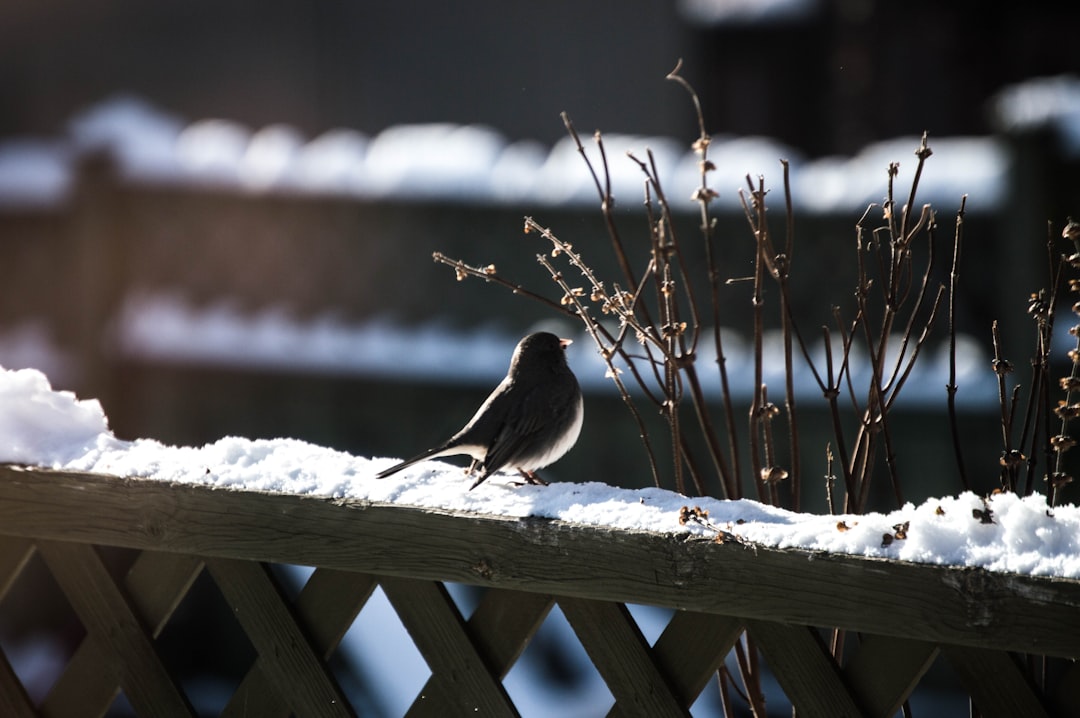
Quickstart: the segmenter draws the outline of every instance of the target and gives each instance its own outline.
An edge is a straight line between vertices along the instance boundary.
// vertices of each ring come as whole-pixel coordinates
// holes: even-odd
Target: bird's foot
[[[525,480],[525,484],[543,486],[547,486],[549,483],[544,480],[534,471],[529,471],[519,470],[519,472]],[[517,486],[524,485],[520,483],[514,482]]]

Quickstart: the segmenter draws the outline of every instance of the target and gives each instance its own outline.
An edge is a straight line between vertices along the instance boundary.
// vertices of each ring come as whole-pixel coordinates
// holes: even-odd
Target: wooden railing
[[[192,706],[158,654],[155,640],[201,571],[211,576],[258,655],[223,714],[253,716],[347,716],[355,713],[326,662],[376,586],[380,585],[432,672],[408,715],[512,715],[517,712],[501,681],[556,602],[616,700],[610,715],[647,716],[685,715],[743,633],[751,637],[800,716],[892,716],[940,654],[983,716],[1069,715],[1080,703],[1080,663],[1068,663],[1053,685],[1040,685],[1014,654],[1080,658],[1080,582],[726,543],[678,535],[613,530],[538,519],[519,519],[6,466],[0,472],[0,601],[37,550],[87,632],[46,697],[34,705],[6,658],[0,662],[0,716],[83,716],[104,714],[121,690],[140,716],[193,715]],[[624,604],[647,604],[678,609],[658,639],[649,645]],[[294,600],[287,598],[268,568],[274,562],[318,567]],[[474,584],[488,589],[467,621],[458,611],[443,582]],[[95,546],[136,548],[141,552],[126,574],[116,581]],[[838,662],[822,640],[821,627],[859,633],[858,648]]]

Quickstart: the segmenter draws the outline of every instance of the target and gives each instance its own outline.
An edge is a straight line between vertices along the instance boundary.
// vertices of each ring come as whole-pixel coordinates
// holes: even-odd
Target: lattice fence
[[[213,580],[256,654],[223,713],[227,716],[344,716],[356,714],[328,662],[377,585],[381,588],[432,672],[407,715],[517,714],[502,681],[556,603],[615,699],[609,715],[650,716],[685,715],[741,637],[749,636],[802,716],[892,716],[941,654],[984,716],[1070,715],[1080,703],[1080,668],[1069,662],[1046,680],[1017,654],[1080,658],[1080,583],[744,546],[655,534],[618,532],[538,520],[518,520],[7,467],[0,474],[0,603],[37,551],[86,633],[45,697],[35,705],[7,660],[0,661],[0,716],[84,716],[105,714],[121,692],[140,716],[193,715],[193,707],[159,653],[158,637],[203,571]],[[627,602],[678,608],[654,643],[646,640],[626,607]],[[294,597],[276,581],[270,562],[318,566]],[[465,619],[444,585],[447,580],[486,587],[474,611]],[[860,636],[842,662],[836,661],[817,627],[836,627]],[[112,571],[95,545],[140,550],[127,572]]]

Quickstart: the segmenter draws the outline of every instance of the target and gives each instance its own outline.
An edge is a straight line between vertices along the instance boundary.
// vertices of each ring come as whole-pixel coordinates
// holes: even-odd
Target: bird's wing
[[[495,434],[483,463],[483,476],[487,476],[498,470],[517,457],[524,448],[535,442],[537,435],[556,418],[554,397],[537,386],[524,391],[520,399],[509,403],[503,424]]]

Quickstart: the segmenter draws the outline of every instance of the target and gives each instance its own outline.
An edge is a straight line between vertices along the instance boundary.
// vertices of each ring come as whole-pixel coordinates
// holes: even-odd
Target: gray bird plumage
[[[469,489],[474,488],[499,469],[506,467],[517,469],[529,483],[543,483],[535,473],[562,457],[576,443],[583,420],[583,403],[579,384],[566,361],[565,348],[570,342],[546,331],[528,335],[519,342],[514,352],[507,375],[488,397],[467,424],[446,442],[378,473],[377,478],[384,478],[422,460],[451,455],[469,455],[473,460],[469,473],[480,467],[480,474]]]

